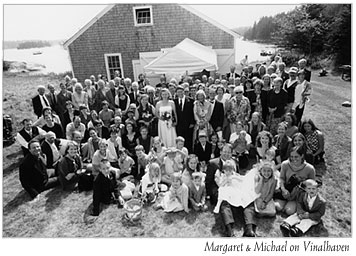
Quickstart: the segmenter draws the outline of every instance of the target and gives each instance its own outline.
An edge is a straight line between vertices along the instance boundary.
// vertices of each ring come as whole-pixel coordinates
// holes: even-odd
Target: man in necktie
[[[49,107],[50,105],[45,95],[45,88],[42,84],[37,87],[38,95],[33,98],[32,97],[33,110],[34,108],[34,112],[39,118],[42,114],[42,110],[43,108],[48,106]]]
[[[50,84],[49,83],[47,87],[49,91],[49,93],[45,95],[46,98],[49,103],[49,105],[57,114],[57,109],[56,111],[57,106],[57,102],[55,93],[55,89],[54,85]]]
[[[216,89],[214,88],[209,88],[209,98],[212,105],[212,114],[209,122],[211,125],[214,131],[218,134],[219,138],[222,138],[222,130],[224,119],[224,107],[222,103],[217,101],[215,98],[216,94]]]

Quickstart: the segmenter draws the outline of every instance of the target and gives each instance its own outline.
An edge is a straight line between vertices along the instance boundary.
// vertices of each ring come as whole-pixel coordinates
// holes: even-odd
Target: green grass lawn
[[[133,224],[123,218],[124,210],[113,205],[105,206],[99,217],[94,219],[88,214],[92,200],[92,192],[74,193],[64,192],[59,188],[43,192],[39,201],[31,201],[26,192],[22,189],[18,175],[18,163],[23,156],[17,143],[3,149],[3,237],[221,237],[224,232],[220,218],[211,212],[199,213],[165,213],[161,210],[156,211],[150,207],[144,207],[142,218],[139,222]],[[307,236],[336,237],[351,237],[351,108],[341,107],[342,102],[347,100],[351,101],[351,83],[334,76],[322,77],[313,74],[312,80],[313,88],[312,100],[306,107],[305,116],[313,119],[318,127],[325,133],[326,164],[316,166],[317,174],[321,176],[324,184],[321,189],[321,194],[328,201],[326,213],[323,219],[323,226],[318,226],[306,234]],[[36,118],[32,112],[31,99],[36,93],[36,86],[40,84],[46,85],[51,82],[58,88],[59,83],[58,78],[54,77],[22,75],[18,76],[3,74],[3,112],[12,115],[16,125],[20,129],[19,122],[26,117]],[[257,232],[260,237],[282,237],[279,226],[285,216],[278,215],[274,218],[259,218]],[[241,236],[243,232],[241,223],[237,223],[235,229],[236,235]]]

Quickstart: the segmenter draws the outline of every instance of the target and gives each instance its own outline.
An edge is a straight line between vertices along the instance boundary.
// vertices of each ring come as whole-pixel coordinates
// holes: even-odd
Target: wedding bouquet
[[[165,122],[167,126],[167,128],[170,128],[172,125],[172,117],[171,113],[166,111],[167,112],[164,112],[161,116],[161,120]]]

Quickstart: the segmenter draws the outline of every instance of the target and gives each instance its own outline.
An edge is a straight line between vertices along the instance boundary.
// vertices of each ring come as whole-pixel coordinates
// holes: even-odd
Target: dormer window
[[[149,26],[153,25],[152,8],[152,6],[143,6],[139,7],[133,7],[134,19],[135,26]]]

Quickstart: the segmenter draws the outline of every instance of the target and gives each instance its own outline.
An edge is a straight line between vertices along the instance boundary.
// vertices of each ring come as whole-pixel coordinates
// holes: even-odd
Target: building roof
[[[71,37],[66,41],[65,41],[63,45],[65,49],[82,34],[89,28],[97,21],[115,6],[117,4],[111,4],[106,7],[98,14]],[[205,20],[215,26],[229,34],[235,38],[237,37],[241,37],[241,36],[225,26],[219,23],[211,18],[200,12],[188,5],[178,4],[180,6],[190,12]]]

